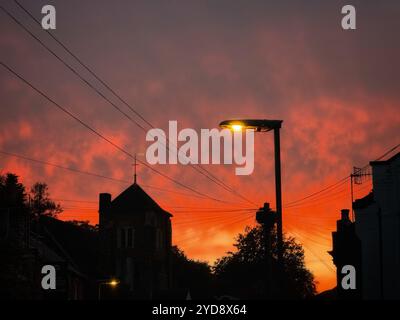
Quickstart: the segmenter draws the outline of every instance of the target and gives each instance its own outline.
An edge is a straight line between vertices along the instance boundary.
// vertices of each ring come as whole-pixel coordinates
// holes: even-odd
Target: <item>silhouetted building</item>
[[[74,263],[64,247],[57,239],[61,235],[59,227],[57,231],[52,230],[53,221],[58,221],[57,224],[66,225],[66,223],[47,217],[42,217],[38,219],[32,219],[29,203],[25,203],[23,186],[19,184],[16,176],[9,174],[0,191],[0,272],[0,298],[17,299],[80,299],[84,297],[84,286],[81,280],[86,278],[78,265]],[[56,269],[56,290],[42,290],[41,281],[43,276],[41,272],[43,265],[53,265]],[[79,242],[79,238],[75,233],[74,237],[70,234],[68,243],[72,244],[75,240]]]
[[[57,287],[56,291],[48,290],[44,292],[46,298],[74,300],[91,299],[96,299],[98,286],[97,281],[99,277],[97,265],[98,265],[98,235],[96,231],[86,229],[80,226],[53,218],[42,216],[36,223],[32,225],[32,229],[36,232],[31,232],[31,247],[37,251],[42,260],[41,265],[48,264],[53,265],[57,271]]]
[[[333,249],[329,252],[333,258],[333,262],[337,269],[337,285],[336,294],[338,299],[360,299],[362,291],[361,284],[362,286],[361,248],[361,243],[355,231],[355,225],[349,218],[349,210],[344,208],[341,212],[341,219],[337,221],[337,230],[332,233]],[[349,265],[355,268],[356,284],[356,288],[354,289],[344,288],[342,284],[343,277],[348,273],[343,273],[343,266]]]
[[[118,278],[132,296],[140,298],[150,298],[162,291],[168,290],[171,286],[171,242],[172,232],[170,219],[172,215],[163,209],[135,182],[113,200],[109,193],[101,193],[99,199],[99,221],[100,243],[102,254],[102,273],[110,277],[114,276]]]
[[[372,169],[373,191],[362,199],[358,199],[353,203],[353,207],[355,214],[356,228],[356,232],[360,239],[362,244],[363,288],[363,297],[367,299],[400,299],[400,152],[391,158],[385,161],[376,161],[370,162]]]
[[[32,221],[27,229],[25,221],[18,223],[4,223],[15,218],[10,210],[10,219],[4,219],[0,224],[1,228],[7,230],[8,237],[0,238],[0,253],[2,261],[1,265],[0,280],[2,284],[0,291],[0,297],[4,298],[27,299],[50,299],[77,300],[95,298],[97,290],[96,277],[97,253],[97,232],[86,232],[81,227],[49,217],[41,217]],[[56,270],[56,289],[44,290],[41,285],[43,275],[41,271],[44,265],[54,266]],[[29,230],[29,235],[25,234],[25,241],[16,241],[16,235],[21,233],[20,229]]]

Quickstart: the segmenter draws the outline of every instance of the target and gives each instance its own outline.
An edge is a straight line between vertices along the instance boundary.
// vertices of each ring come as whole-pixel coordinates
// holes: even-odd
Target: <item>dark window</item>
[[[126,246],[126,239],[125,230],[126,229],[122,228],[120,230],[120,246],[121,248],[125,248]]]
[[[146,247],[150,249],[150,250],[154,250],[156,247],[156,229],[153,227],[147,226],[145,230],[145,239]]]
[[[131,228],[127,228],[127,247],[132,248],[133,248],[133,229]]]
[[[126,228],[122,228],[118,229],[118,234],[117,236],[118,242],[117,244],[118,248],[133,248],[135,239],[134,240],[135,234],[135,232],[134,228],[130,227],[124,227]]]
[[[157,228],[156,239],[156,248],[158,249],[162,249],[163,247],[164,242],[163,239],[163,234],[161,229],[159,228]]]

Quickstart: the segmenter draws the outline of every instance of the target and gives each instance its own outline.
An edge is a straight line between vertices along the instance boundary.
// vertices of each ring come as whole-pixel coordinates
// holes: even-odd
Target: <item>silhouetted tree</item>
[[[203,298],[212,297],[213,287],[213,276],[211,270],[211,268],[207,262],[189,259],[182,250],[181,250],[176,246],[172,246],[172,273],[174,285],[175,288],[189,290],[192,296],[195,295],[196,297]]]
[[[0,175],[0,284],[0,299],[22,299],[32,297],[35,286],[32,275],[24,265],[24,261],[21,257],[26,253],[24,250],[24,236],[26,231],[24,228],[24,224],[28,215],[28,209],[26,205],[26,196],[25,187],[20,183],[17,175],[10,173],[4,175]]]
[[[8,173],[5,175],[0,175],[0,202],[1,208],[16,207],[24,207],[26,200],[26,196],[25,187],[19,182],[19,178],[16,174]]]
[[[57,217],[57,215],[63,211],[60,204],[56,204],[53,200],[50,199],[50,195],[48,189],[48,187],[46,183],[37,182],[32,186],[30,194],[31,196],[31,210],[33,217],[37,218],[41,216]]]
[[[90,221],[71,220],[69,221],[65,221],[65,222],[81,228],[81,229],[89,231],[96,232],[98,231],[98,225],[92,225],[88,222]]]
[[[219,295],[229,295],[240,298],[247,298],[251,299],[264,298],[266,295],[266,255],[264,237],[264,233],[261,225],[253,228],[247,227],[244,234],[239,234],[234,245],[237,249],[235,252],[230,252],[225,256],[217,260],[213,268],[217,281],[218,291]],[[271,279],[269,291],[273,297],[295,299],[301,299],[310,297],[316,293],[313,275],[306,269],[304,261],[304,251],[300,244],[296,243],[294,238],[290,238],[284,237],[284,268],[281,279],[279,276],[279,271],[277,261],[277,249],[276,234],[274,230],[271,239],[271,273]]]

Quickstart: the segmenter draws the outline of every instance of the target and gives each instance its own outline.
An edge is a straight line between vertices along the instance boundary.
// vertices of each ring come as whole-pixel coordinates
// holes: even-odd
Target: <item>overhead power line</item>
[[[134,155],[124,149],[93,128],[71,112],[56,102],[42,91],[35,86],[4,63],[0,62],[1,65],[11,73],[13,74],[23,82],[34,90],[59,109],[78,122],[97,136],[108,143],[121,152],[132,159],[136,159]],[[183,188],[187,189],[194,193],[205,197],[211,200],[219,202],[225,202],[224,200],[218,199],[205,194],[183,183],[172,178],[149,165],[145,162],[138,159],[135,160],[140,163],[144,166],[148,168],[155,173],[176,184]]]
[[[99,178],[110,180],[116,182],[125,183],[125,184],[129,183],[129,181],[118,179],[103,175],[95,173],[85,171],[69,167],[64,166],[46,161],[36,159],[22,155],[17,154],[9,152],[2,150],[0,150],[0,154],[17,158],[28,161],[47,166],[51,166],[57,168],[70,171],[76,173],[82,174]]]
[[[323,258],[307,245],[304,244],[304,235],[301,235],[298,233],[290,231],[296,238],[296,236],[299,238],[303,238],[302,245],[305,249],[306,249],[313,255],[329,270],[334,272],[335,270],[336,272],[335,268],[330,265],[326,262],[324,258]]]
[[[337,185],[337,187],[330,189],[329,192],[323,193],[318,196],[307,201],[296,203],[289,205],[286,206],[285,209],[296,208],[301,207],[305,205],[314,204],[316,201],[317,203],[321,200],[329,199],[333,196],[340,194],[346,194],[348,191],[346,187],[346,186],[341,187],[337,192],[338,187],[342,186],[343,184],[347,182],[348,181],[343,181],[341,184]]]
[[[198,241],[200,240],[202,236],[205,236],[210,237],[210,234],[216,232],[216,229],[220,229],[220,228],[234,225],[247,221],[251,219],[254,219],[254,216],[250,213],[246,213],[242,215],[233,219],[232,218],[228,218],[224,220],[218,220],[218,223],[214,222],[213,225],[215,227],[208,229],[203,232],[202,231],[200,236],[192,235],[185,235],[182,237],[174,238],[174,243],[178,242],[182,243],[187,244]]]
[[[60,40],[48,30],[43,30],[55,41],[66,51],[87,71],[98,81],[106,88],[126,106],[137,116],[149,126],[152,127],[154,126],[147,120],[128,103],[113,89],[101,78],[88,66],[74,53]],[[20,3],[16,0],[13,1],[33,20],[40,26],[41,22],[28,10]]]
[[[386,156],[390,154],[400,147],[400,143],[396,145],[387,151],[382,155],[374,160],[375,161],[379,161],[386,157]],[[364,168],[368,167],[369,165],[368,163]]]
[[[284,208],[291,206],[292,206],[297,203],[302,202],[307,199],[311,198],[326,191],[341,185],[344,182],[350,178],[350,176],[346,176],[335,183],[328,186],[316,192],[310,194],[302,198],[289,202],[284,205]]]
[[[314,201],[318,199],[320,194],[324,193],[329,192],[345,183],[349,178],[350,180],[350,175],[349,175],[345,177],[344,177],[338,181],[316,192],[310,194],[299,199],[289,202],[284,205],[284,208],[294,207],[295,204],[305,202],[307,199],[307,202]],[[386,157],[386,156],[390,154],[400,147],[400,144],[398,144],[393,147],[377,158],[373,161],[379,161]],[[364,170],[366,168],[370,165],[368,164],[363,167]]]
[[[16,23],[26,32],[30,35],[37,41],[49,52],[66,67],[78,77],[82,81],[93,90],[102,98],[132,122],[146,133],[146,129],[111,101],[87,80],[79,74],[79,72],[66,62],[57,54],[52,50],[41,40],[36,36],[27,28],[14,16],[9,11],[2,7],[0,8]],[[149,126],[154,129],[154,126],[147,120],[119,95],[103,80],[75,54],[63,43],[60,40],[47,30],[44,30],[65,50],[83,67],[117,98]],[[197,167],[192,164],[189,164],[193,169],[214,183],[231,193],[250,203],[255,204],[255,203],[242,195],[237,191],[229,186],[206,169],[201,166]],[[41,25],[40,21],[33,16],[24,6],[17,1],[14,2],[39,25]],[[165,148],[169,149],[168,144]],[[168,138],[167,140],[169,144]]]
[[[76,174],[81,174],[98,178],[106,179],[111,181],[126,184],[130,184],[131,182],[127,180],[122,179],[118,179],[100,174],[86,171],[70,167],[64,166],[59,164],[41,160],[23,155],[5,151],[0,149],[0,154],[10,157],[15,157],[15,158],[45,166],[49,166],[68,171],[72,172]],[[202,199],[207,199],[206,197],[191,193],[186,193],[159,187],[146,184],[141,184],[142,187],[156,190],[156,191],[169,193],[181,195],[188,197],[194,197]],[[240,205],[237,203],[228,202],[231,204]],[[66,201],[78,201],[76,200],[63,200]]]
[[[39,38],[34,34],[26,27],[13,15],[6,9],[4,7],[0,6],[1,9],[17,24],[26,32],[33,38],[51,54],[82,81],[93,90],[101,97],[112,106],[128,119],[135,124],[144,131],[146,131],[146,129],[132,118],[125,112],[109,99],[101,92],[82,76],[79,73],[79,72],[67,63],[56,53],[51,49]]]

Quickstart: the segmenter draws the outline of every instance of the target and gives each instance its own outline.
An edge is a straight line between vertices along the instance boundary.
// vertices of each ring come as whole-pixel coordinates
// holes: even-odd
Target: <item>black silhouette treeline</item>
[[[237,250],[217,260],[214,268],[214,272],[217,279],[218,289],[219,295],[229,291],[233,296],[254,299],[263,299],[268,291],[269,298],[299,299],[310,298],[315,294],[316,290],[313,277],[310,271],[306,269],[304,261],[304,252],[301,246],[295,242],[294,238],[284,238],[284,269],[282,277],[278,277],[279,272],[277,258],[277,243],[276,230],[272,230],[271,243],[270,245],[272,257],[269,257],[272,261],[270,269],[273,277],[268,277],[266,265],[268,250],[265,250],[265,233],[261,226],[251,228],[247,227],[244,234],[239,235],[235,244]],[[270,283],[271,288],[266,288],[266,283]]]
[[[110,196],[103,194],[100,199],[100,226],[93,226],[84,221],[62,221],[56,218],[63,208],[51,200],[46,183],[36,183],[28,193],[15,174],[0,175],[0,299],[185,299],[189,298],[228,299],[258,299],[269,298],[279,298],[302,299],[312,297],[315,293],[314,276],[305,268],[303,248],[290,237],[284,240],[284,269],[282,277],[278,277],[276,235],[270,234],[270,250],[265,250],[265,233],[261,227],[247,228],[243,234],[238,235],[235,245],[237,251],[228,253],[217,261],[212,267],[205,262],[191,260],[179,248],[171,245],[169,214],[163,210],[135,183],[112,201]],[[42,277],[41,268],[46,264],[54,265],[57,271],[57,285],[55,290],[43,290],[41,284]],[[120,281],[116,287],[108,285],[112,278]],[[127,211],[135,212],[135,217],[126,215]],[[266,261],[270,261],[270,268],[266,269]],[[272,276],[266,275],[266,270],[270,270]]]

